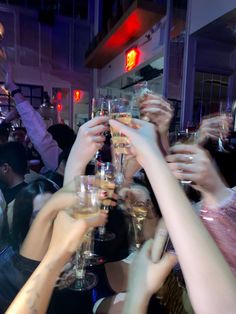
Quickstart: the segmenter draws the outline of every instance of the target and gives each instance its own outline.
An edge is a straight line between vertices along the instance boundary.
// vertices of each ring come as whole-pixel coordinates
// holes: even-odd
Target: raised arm
[[[159,148],[156,144],[156,137],[154,127],[149,123],[143,121],[135,120],[137,129],[132,129],[116,121],[111,120],[110,123],[116,129],[127,135],[133,146],[133,151],[136,155],[138,161],[144,168],[149,178],[156,196],[168,230],[180,262],[194,310],[198,313],[234,313],[236,306],[236,281],[234,276],[215,243],[195,213],[179,184],[171,173]]]
[[[63,267],[83,241],[83,237],[90,227],[99,226],[105,222],[105,215],[101,214],[96,217],[85,219],[75,220],[62,210],[57,216],[54,223],[52,236],[49,248],[45,256],[40,264],[20,291],[6,312],[8,314],[28,314],[35,313],[42,314],[46,313],[49,302],[57,279]]]
[[[20,116],[24,126],[31,141],[36,149],[40,155],[47,169],[54,171],[58,166],[58,158],[61,151],[56,141],[52,138],[51,134],[47,130],[46,125],[43,119],[39,113],[32,107],[28,100],[25,99],[21,92],[19,88],[14,82],[12,74],[12,69],[10,64],[5,65],[6,76],[5,81],[5,85],[9,92],[11,93],[18,90],[18,92],[13,94],[13,98],[15,102],[17,111]]]
[[[85,173],[86,166],[93,157],[97,151],[97,150],[101,149],[104,143],[105,139],[103,133],[108,128],[106,124],[108,121],[108,117],[104,116],[105,117],[97,117],[87,122],[80,127],[77,137],[74,144],[71,150],[67,162],[64,177],[64,185],[65,185],[72,181],[75,176],[82,175]]]

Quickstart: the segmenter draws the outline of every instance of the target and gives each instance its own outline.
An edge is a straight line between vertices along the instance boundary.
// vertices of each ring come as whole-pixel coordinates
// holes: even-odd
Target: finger
[[[181,154],[176,153],[178,154],[167,155],[166,157],[166,161],[170,163],[177,163],[175,162],[180,163],[178,162],[183,163],[188,162],[186,163],[192,162],[193,158],[193,156],[189,154],[183,154],[179,153]]]
[[[174,171],[173,174],[174,175],[176,179],[183,181],[186,181],[195,182],[196,174],[194,173],[188,173],[176,171]]]
[[[200,151],[200,148],[196,145],[181,144],[177,144],[173,146],[172,146],[169,151],[173,154],[178,154],[179,152],[179,154],[183,153],[196,154]]]
[[[87,122],[87,126],[90,128],[103,123],[108,122],[109,118],[108,116],[98,116],[100,117],[95,117],[95,118],[90,120]]]
[[[166,110],[159,108],[155,107],[157,108],[152,107],[150,108],[146,108],[141,111],[141,113],[149,114],[154,115],[167,116],[165,115],[172,116],[172,113]]]
[[[99,136],[94,136],[92,137],[92,141],[96,143],[103,143],[105,140],[105,136],[101,135]]]
[[[139,256],[145,255],[143,256],[149,257],[151,255],[153,243],[153,239],[150,239],[146,241],[143,245],[141,249],[139,254],[141,255]]]
[[[162,100],[146,100],[141,104],[140,108],[142,112],[143,111],[149,108],[159,108],[165,111],[172,113],[173,110],[172,109],[170,105]]]
[[[197,171],[196,166],[195,164],[187,163],[189,164],[183,163],[169,163],[168,165],[171,170],[173,171],[189,173],[195,173]]]
[[[116,129],[116,130],[121,132],[127,136],[128,137],[132,136],[133,132],[134,134],[134,129],[133,129],[122,123],[116,120],[109,120],[109,122],[112,128]],[[137,122],[134,121],[134,122],[137,126]],[[135,120],[137,119],[132,119]],[[139,119],[138,121],[140,121]]]
[[[154,267],[158,272],[159,281],[160,281],[164,282],[166,278],[172,269],[176,264],[178,261],[176,255],[174,255],[170,253],[165,253],[164,255],[159,262],[153,265],[153,269]]]
[[[157,263],[159,261],[166,243],[168,237],[168,233],[163,217],[159,222],[156,231],[154,241],[152,247],[151,259],[153,263]]]
[[[101,133],[107,130],[108,130],[108,126],[104,125],[99,125],[91,127],[88,129],[88,133],[93,135]]]

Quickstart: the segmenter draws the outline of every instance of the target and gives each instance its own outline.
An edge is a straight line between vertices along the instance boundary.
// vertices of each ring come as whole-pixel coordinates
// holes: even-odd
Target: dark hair
[[[63,150],[70,148],[71,148],[74,143],[76,136],[72,128],[71,128],[65,124],[54,124],[48,128],[48,132],[52,135],[53,139],[57,142],[59,147]]]
[[[68,147],[59,154],[58,163],[58,167],[62,161],[66,164],[67,161],[70,153],[71,149],[72,148]]]
[[[15,126],[14,131],[19,131],[17,130],[22,131],[26,133],[27,133],[27,132],[26,128],[22,127],[16,127]]]
[[[1,141],[6,142],[8,141],[8,138],[10,133],[10,129],[11,127],[9,123],[2,122],[0,125],[0,137]]]
[[[12,233],[10,239],[12,246],[17,249],[24,240],[27,234],[30,227],[30,221],[32,216],[33,210],[33,201],[36,196],[40,194],[47,193],[55,193],[57,189],[54,186],[51,182],[45,179],[38,179],[27,186],[21,189],[21,190],[17,195],[14,203],[13,210],[13,214]]]
[[[26,152],[24,147],[21,143],[17,142],[10,142],[0,145],[0,165],[2,165],[5,163],[9,164],[9,165],[15,173],[20,175],[24,175],[26,174],[28,169],[27,158]]]

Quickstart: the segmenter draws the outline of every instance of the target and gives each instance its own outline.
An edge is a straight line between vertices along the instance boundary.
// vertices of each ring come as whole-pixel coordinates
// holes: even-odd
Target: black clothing
[[[27,183],[23,182],[17,185],[12,188],[7,188],[7,187],[2,190],[2,192],[4,196],[6,203],[8,204],[16,198],[16,196],[20,191],[23,187],[27,186]]]

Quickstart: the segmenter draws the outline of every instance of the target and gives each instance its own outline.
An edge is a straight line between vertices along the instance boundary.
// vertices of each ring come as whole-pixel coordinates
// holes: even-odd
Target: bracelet
[[[21,89],[20,88],[16,88],[18,89],[14,89],[13,92],[12,90],[10,94],[12,98],[13,97],[18,93],[21,93]]]

